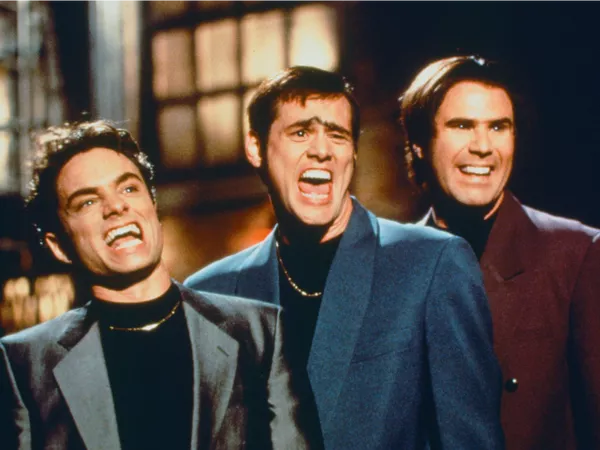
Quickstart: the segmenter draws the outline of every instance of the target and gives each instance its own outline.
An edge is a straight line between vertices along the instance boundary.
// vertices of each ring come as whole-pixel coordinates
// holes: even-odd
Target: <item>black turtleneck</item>
[[[463,217],[462,220],[454,218],[449,224],[447,230],[436,225],[432,217],[429,218],[428,224],[463,238],[469,243],[479,261],[485,249],[491,231],[496,219],[497,212],[485,220],[481,217]]]
[[[311,347],[323,295],[312,297],[304,296],[292,287],[280,265],[279,270],[280,302],[285,311],[286,331],[285,339],[288,353],[293,364],[298,364],[302,367],[306,367]],[[304,291],[310,293],[323,292],[331,264],[340,242],[342,235],[319,245],[293,244],[279,243],[279,253],[288,274],[295,284]]]
[[[193,373],[190,340],[179,291],[175,285],[171,285],[167,292],[157,299],[143,303],[127,304],[93,300],[92,307],[99,321],[103,350],[112,391],[122,450],[142,449],[190,449],[193,396]],[[152,331],[139,331],[127,330],[158,322],[167,317],[164,321]]]

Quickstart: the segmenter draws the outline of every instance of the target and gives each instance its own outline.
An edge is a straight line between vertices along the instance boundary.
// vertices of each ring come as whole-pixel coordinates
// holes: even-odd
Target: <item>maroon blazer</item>
[[[495,350],[501,366],[504,380],[504,392],[501,405],[501,418],[508,450],[542,450],[600,449],[600,230],[585,226],[576,221],[550,215],[522,205],[508,191],[498,213],[480,262],[492,314]]]

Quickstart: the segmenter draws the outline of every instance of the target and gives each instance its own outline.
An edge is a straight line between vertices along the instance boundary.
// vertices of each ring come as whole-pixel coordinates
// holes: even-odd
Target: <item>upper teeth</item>
[[[463,166],[460,171],[470,174],[482,175],[486,175],[490,173],[492,169],[488,166]]]
[[[113,242],[118,238],[129,233],[132,233],[138,236],[142,234],[139,228],[136,224],[130,224],[125,226],[111,230],[107,235],[105,241],[109,246]]]
[[[330,181],[331,179],[331,174],[329,171],[318,169],[309,169],[302,173],[301,179],[311,179],[323,181]]]

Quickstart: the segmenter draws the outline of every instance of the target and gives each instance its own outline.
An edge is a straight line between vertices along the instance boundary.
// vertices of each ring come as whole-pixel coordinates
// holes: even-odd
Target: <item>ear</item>
[[[71,264],[72,262],[63,249],[55,233],[46,232],[44,236],[44,240],[46,244],[50,249],[56,259],[62,262],[67,264]]]
[[[417,157],[419,159],[423,159],[423,153],[422,149],[419,145],[415,144],[413,144],[412,147],[414,153]]]
[[[262,166],[262,157],[260,147],[260,142],[258,136],[253,132],[251,131],[247,133],[245,144],[245,151],[246,157],[252,166],[258,169]]]

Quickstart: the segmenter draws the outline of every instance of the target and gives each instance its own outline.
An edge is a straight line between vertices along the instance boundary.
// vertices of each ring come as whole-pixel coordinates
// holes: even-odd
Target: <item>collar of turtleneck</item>
[[[98,320],[101,327],[111,329],[135,329],[135,330],[162,324],[178,311],[181,300],[181,294],[173,282],[167,291],[159,297],[148,301],[136,303],[125,303],[111,302],[95,298],[92,299],[91,307],[91,311]]]

